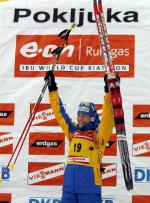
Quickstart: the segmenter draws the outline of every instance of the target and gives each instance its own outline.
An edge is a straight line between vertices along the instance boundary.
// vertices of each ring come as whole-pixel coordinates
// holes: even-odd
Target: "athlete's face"
[[[79,113],[81,114],[78,114],[77,119],[79,127],[82,127],[89,123],[91,121],[91,117],[87,115],[83,114]]]

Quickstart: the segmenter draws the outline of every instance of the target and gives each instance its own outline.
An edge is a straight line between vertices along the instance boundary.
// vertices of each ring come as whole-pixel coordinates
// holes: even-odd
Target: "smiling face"
[[[78,124],[80,128],[83,127],[91,121],[91,117],[87,115],[80,113],[79,113],[77,117]]]

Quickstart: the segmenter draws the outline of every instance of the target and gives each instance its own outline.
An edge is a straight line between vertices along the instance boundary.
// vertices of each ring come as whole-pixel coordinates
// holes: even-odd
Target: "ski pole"
[[[18,158],[24,143],[29,131],[36,114],[37,111],[43,97],[48,85],[48,81],[45,81],[45,83],[41,91],[41,93],[36,103],[33,108],[31,113],[30,114],[29,118],[26,123],[24,128],[13,152],[3,173],[2,174],[2,178],[0,179],[0,183],[2,183],[2,181],[9,167],[11,170],[12,171]],[[51,53],[54,56],[56,56],[56,59],[54,64],[53,64],[51,69],[52,71],[56,69],[55,68],[57,64],[61,54],[62,54],[63,49],[67,46],[68,42],[69,35],[71,31],[75,26],[75,24],[74,24],[67,29],[61,32],[58,36],[62,38],[60,39],[64,39],[63,45],[53,50]],[[20,144],[20,148],[19,146]]]

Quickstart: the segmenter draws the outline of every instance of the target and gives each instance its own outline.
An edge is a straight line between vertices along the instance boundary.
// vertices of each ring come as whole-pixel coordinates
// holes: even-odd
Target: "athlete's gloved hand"
[[[46,81],[48,81],[48,86],[49,92],[54,91],[55,91],[59,88],[57,88],[57,83],[55,82],[55,78],[53,72],[54,71],[48,71],[46,74],[45,78],[43,79]]]
[[[104,76],[105,87],[104,85],[104,91],[107,93],[109,93],[108,82],[107,83],[108,77],[108,75],[106,73]],[[120,78],[118,74],[116,74],[116,79],[115,77],[116,83],[117,81],[120,85]]]

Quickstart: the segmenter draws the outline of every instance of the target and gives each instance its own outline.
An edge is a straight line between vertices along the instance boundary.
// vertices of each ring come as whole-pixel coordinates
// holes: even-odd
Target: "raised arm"
[[[54,75],[52,71],[49,71],[46,73],[45,80],[49,80],[48,81],[49,97],[51,106],[54,114],[56,118],[57,121],[61,127],[66,136],[69,141],[72,139],[72,133],[75,129],[75,125],[72,122],[65,110],[61,100],[57,91],[57,84],[56,84]]]
[[[109,140],[110,136],[111,136],[114,125],[114,121],[112,109],[110,97],[109,93],[106,93],[105,97],[104,98],[104,103],[102,109],[102,118],[98,128],[98,133],[99,149],[101,154],[100,155],[101,159],[103,158],[105,149],[106,147],[106,145]]]
[[[98,137],[100,153],[101,153],[100,156],[101,160],[103,158],[106,146],[106,145],[108,142],[112,133],[114,126],[115,126],[114,121],[113,111],[112,109],[111,100],[107,83],[107,75],[104,76],[105,85],[104,87],[105,91],[106,95],[105,93],[104,101],[102,109],[102,118],[98,128]]]

